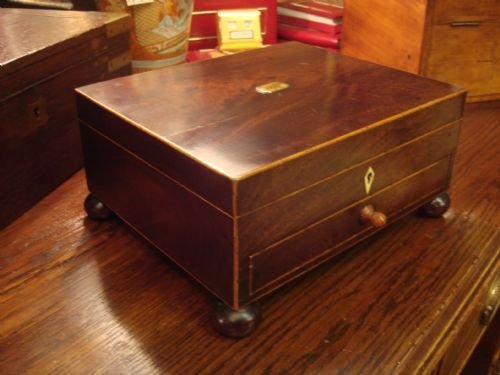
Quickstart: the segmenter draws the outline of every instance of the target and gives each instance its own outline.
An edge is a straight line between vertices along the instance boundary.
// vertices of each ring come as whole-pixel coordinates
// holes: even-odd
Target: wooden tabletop
[[[0,234],[0,373],[5,374],[41,374],[52,373],[75,374],[154,374],[245,373],[404,374],[432,370],[450,342],[455,338],[460,319],[476,289],[498,267],[500,212],[498,157],[500,134],[500,107],[498,103],[467,105],[451,191],[452,207],[444,218],[428,219],[411,215],[261,301],[264,320],[252,336],[238,341],[219,336],[212,327],[211,297],[156,250],[143,241],[121,222],[94,222],[85,218],[82,203],[87,193],[83,172],[78,173]]]

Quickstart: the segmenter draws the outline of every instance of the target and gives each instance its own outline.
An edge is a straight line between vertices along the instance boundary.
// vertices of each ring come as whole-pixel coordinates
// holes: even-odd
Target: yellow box
[[[262,48],[262,39],[260,21],[260,11],[256,9],[239,9],[237,10],[222,10],[217,12],[218,20],[218,31],[219,49],[222,51],[239,51]]]

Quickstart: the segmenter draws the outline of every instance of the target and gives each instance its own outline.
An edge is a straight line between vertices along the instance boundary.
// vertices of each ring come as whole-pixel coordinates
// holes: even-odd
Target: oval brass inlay
[[[264,94],[269,94],[286,89],[290,86],[286,83],[282,82],[271,82],[256,87],[256,91],[259,93]]]

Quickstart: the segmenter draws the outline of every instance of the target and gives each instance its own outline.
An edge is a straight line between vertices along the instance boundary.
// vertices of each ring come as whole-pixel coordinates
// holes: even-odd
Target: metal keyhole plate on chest
[[[374,181],[375,175],[375,173],[372,167],[370,166],[367,170],[364,177],[364,183],[365,191],[367,195],[370,194],[371,188]]]

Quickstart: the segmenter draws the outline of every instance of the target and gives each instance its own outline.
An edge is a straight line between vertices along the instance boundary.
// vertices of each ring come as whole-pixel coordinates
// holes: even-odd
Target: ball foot
[[[233,338],[242,338],[251,334],[256,328],[261,318],[260,308],[255,304],[250,304],[238,310],[234,310],[217,300],[214,307],[215,328],[222,335]]]
[[[94,220],[103,221],[111,219],[115,217],[114,213],[107,207],[97,198],[93,194],[89,194],[86,198],[84,202],[84,207],[87,214],[90,219]]]
[[[420,212],[427,217],[434,218],[440,217],[447,211],[450,206],[451,201],[449,196],[447,192],[440,194],[420,208]]]

